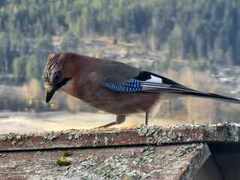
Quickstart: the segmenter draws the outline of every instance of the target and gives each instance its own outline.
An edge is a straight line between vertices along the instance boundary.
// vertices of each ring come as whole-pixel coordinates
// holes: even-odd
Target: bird
[[[96,58],[69,52],[61,52],[57,53],[50,53],[48,56],[43,75],[45,88],[46,88],[46,102],[49,103],[56,91],[60,90],[85,102],[103,111],[116,115],[116,120],[112,122],[99,127],[104,128],[123,123],[125,120],[127,115],[134,113],[143,112],[145,113],[145,125],[148,125],[149,113],[158,100],[165,97],[169,98],[173,98],[181,96],[189,96],[227,101],[233,103],[240,103],[240,99],[225,96],[213,93],[199,91],[199,90],[192,89],[173,80],[163,76],[131,66],[121,62]]]

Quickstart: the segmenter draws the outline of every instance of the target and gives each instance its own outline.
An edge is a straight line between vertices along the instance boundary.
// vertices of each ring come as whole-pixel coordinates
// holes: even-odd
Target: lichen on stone
[[[63,156],[62,156],[58,159],[57,159],[56,163],[58,164],[56,165],[63,166],[67,166],[71,165],[71,160],[70,160],[67,158]]]
[[[68,166],[72,164],[72,161],[70,157],[72,154],[68,152],[64,152],[63,155],[58,158],[56,162],[58,164],[56,165],[63,166]]]

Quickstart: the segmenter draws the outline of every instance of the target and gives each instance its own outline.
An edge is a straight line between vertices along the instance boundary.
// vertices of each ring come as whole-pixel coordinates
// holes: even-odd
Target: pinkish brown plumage
[[[164,77],[155,74],[150,72],[142,71],[134,67],[118,62],[93,58],[72,53],[59,53],[57,54],[50,54],[48,58],[48,62],[45,68],[44,75],[45,83],[47,90],[46,102],[49,102],[55,92],[59,89],[90,104],[95,107],[104,111],[117,115],[117,121],[103,126],[106,127],[123,122],[125,120],[125,116],[132,113],[141,112],[149,112],[150,110],[162,95],[168,94],[170,95],[188,95],[207,98],[213,98],[225,100],[236,103],[240,100],[211,93],[205,93],[191,89]],[[145,123],[147,125],[147,115]]]

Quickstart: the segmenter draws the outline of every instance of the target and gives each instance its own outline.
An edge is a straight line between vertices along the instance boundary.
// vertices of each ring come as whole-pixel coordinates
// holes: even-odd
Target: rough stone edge
[[[107,147],[117,146],[150,145],[176,144],[193,143],[207,143],[211,142],[230,143],[240,143],[240,124],[234,123],[225,123],[221,124],[205,125],[184,125],[172,127],[149,126],[145,126],[135,129],[129,129],[119,130],[115,129],[107,130],[89,130],[85,131],[79,130],[72,130],[39,134],[16,134],[12,133],[0,135],[0,151],[36,150],[44,150],[68,148],[84,148]]]
[[[189,164],[186,168],[182,173],[179,179],[180,180],[193,180],[194,178],[197,174],[203,165],[211,155],[211,152],[207,144],[201,144],[201,147],[198,147],[197,151],[195,152],[195,156],[190,160]]]

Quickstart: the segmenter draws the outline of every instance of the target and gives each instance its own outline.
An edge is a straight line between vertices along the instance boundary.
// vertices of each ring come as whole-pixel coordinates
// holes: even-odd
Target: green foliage
[[[63,43],[62,41],[61,47],[62,51],[69,51],[73,52],[78,50],[77,49],[79,46],[79,38],[75,33],[71,32],[66,32],[68,33],[64,34],[63,39]]]
[[[17,81],[24,81],[26,77],[26,69],[25,71],[26,63],[26,57],[18,57],[14,59],[13,64],[13,72],[14,76]]]
[[[26,67],[26,77],[28,80],[35,79],[40,79],[41,77],[42,71],[41,73],[40,64],[37,58],[33,55],[29,56],[28,56]]]
[[[78,51],[79,47],[79,39],[96,34],[99,35],[112,36],[131,41],[141,41],[144,46],[152,49],[168,51],[170,59],[180,58],[197,61],[202,59],[210,61],[211,59],[211,64],[218,63],[240,64],[240,51],[238,50],[240,43],[239,22],[240,16],[239,12],[240,8],[238,0],[229,1],[223,0],[210,1],[208,0],[201,0],[197,1],[191,0],[125,0],[54,0],[48,1],[30,0],[14,0],[0,2],[0,73],[13,73],[16,75],[22,75],[19,71],[18,64],[21,68],[24,60],[26,64],[26,80],[32,77],[40,79],[37,73],[41,73],[48,53],[60,49],[63,51]],[[63,39],[60,47],[54,46],[53,37],[59,37]],[[27,59],[23,60],[17,57],[23,57]]]

